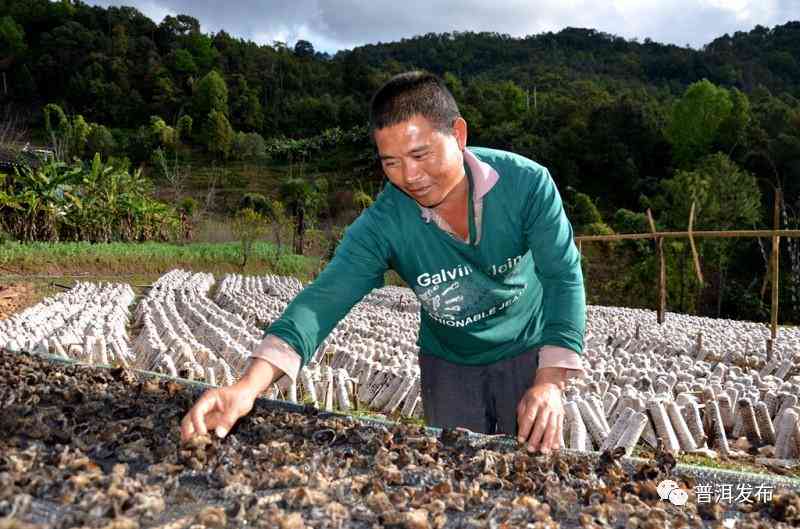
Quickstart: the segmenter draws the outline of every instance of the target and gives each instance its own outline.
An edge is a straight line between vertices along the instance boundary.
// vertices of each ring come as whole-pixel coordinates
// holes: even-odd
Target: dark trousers
[[[421,386],[425,418],[428,426],[447,428],[463,427],[478,433],[517,435],[517,406],[523,395],[532,385],[538,365],[538,347],[515,357],[484,366],[462,366],[422,353],[419,357],[421,376]]]

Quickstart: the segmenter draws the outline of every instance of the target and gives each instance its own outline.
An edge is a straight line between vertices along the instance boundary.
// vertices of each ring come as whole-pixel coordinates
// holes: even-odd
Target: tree
[[[112,30],[112,54],[118,56],[123,57],[128,54],[129,46],[129,40],[126,26],[122,24],[115,24]]]
[[[56,144],[55,135],[60,134],[65,132],[69,126],[69,122],[62,108],[56,104],[49,104],[44,107],[43,112],[45,124],[45,128],[53,143]]]
[[[14,56],[18,55],[25,51],[26,47],[24,30],[11,16],[0,17],[0,50],[2,50],[0,57],[0,61],[8,60]]]
[[[159,75],[155,81],[155,85],[153,91],[153,106],[155,111],[162,115],[168,116],[172,114],[176,105],[180,99],[180,92],[176,87],[172,79],[164,69],[163,75]]]
[[[195,119],[206,117],[212,112],[218,112],[226,116],[228,115],[228,90],[225,81],[218,71],[212,70],[196,83],[192,100],[192,107]]]
[[[295,226],[293,241],[294,253],[302,255],[304,247],[304,236],[307,228],[313,224],[313,220],[320,208],[323,198],[319,188],[327,185],[320,178],[314,185],[301,175],[291,174],[280,184],[279,193],[290,214],[294,218]]]
[[[591,197],[583,193],[576,193],[569,217],[576,233],[583,235],[610,235],[614,231],[604,222],[598,209]],[[610,248],[612,244],[607,244],[606,247]]]
[[[167,16],[162,23],[173,27],[176,34],[184,36],[200,32],[200,23],[198,19],[187,15],[181,14],[176,17]]]
[[[178,120],[177,127],[179,140],[187,141],[191,137],[193,122],[191,116],[184,114]]]
[[[8,80],[6,77],[6,70],[14,63],[15,59],[24,53],[27,48],[25,41],[25,30],[9,16],[0,17],[0,92],[4,95],[8,95]]]
[[[458,103],[464,100],[465,93],[463,85],[460,79],[450,72],[448,71],[443,75],[443,80],[448,89],[455,98]]]
[[[263,239],[267,230],[267,226],[262,215],[252,209],[246,208],[238,211],[234,219],[233,227],[233,231],[235,235],[240,242],[242,257],[242,261],[241,266],[243,270],[246,265],[249,258],[252,254],[253,247],[256,241]]]
[[[223,159],[227,158],[230,154],[233,143],[234,136],[234,132],[229,122],[224,113],[213,109],[208,115],[206,122],[205,140],[205,144],[209,152]]]
[[[229,91],[230,111],[230,121],[239,128],[242,127],[249,130],[256,130],[261,128],[263,120],[263,113],[261,104],[256,90],[250,88],[248,81],[244,75],[238,74],[233,77]]]
[[[287,213],[286,208],[283,202],[274,198],[270,203],[271,218],[273,227],[273,231],[277,246],[276,261],[275,263],[277,266],[278,260],[283,253],[284,248],[282,235],[284,232],[291,231],[293,227],[293,221]]]
[[[31,97],[37,95],[37,86],[33,76],[27,64],[22,64],[15,77],[15,86],[14,91],[18,98]]]
[[[266,145],[264,139],[257,133],[247,133],[240,131],[235,134],[232,147],[232,155],[235,159],[244,160],[260,159],[266,157]]]
[[[353,206],[357,209],[359,213],[368,208],[375,202],[372,197],[361,189],[357,189],[359,190],[354,191],[352,199]]]
[[[175,72],[183,76],[195,75],[198,71],[198,68],[190,52],[184,49],[177,49],[172,55],[172,67]]]
[[[302,39],[297,41],[294,47],[294,53],[297,57],[302,58],[306,58],[313,57],[315,52],[314,48],[311,42]]]
[[[643,90],[632,91],[622,94],[610,104],[602,104],[588,110],[586,127],[582,141],[583,147],[579,161],[581,178],[579,185],[581,191],[614,206],[634,209],[639,207],[639,197],[642,192],[652,192],[645,178],[660,175],[666,176],[671,162],[671,148],[663,132],[664,107],[651,95]],[[587,107],[594,103],[587,102]]]
[[[577,229],[588,226],[592,224],[604,222],[597,207],[589,196],[583,193],[576,193],[570,219]]]
[[[87,151],[93,156],[96,152],[107,158],[112,154],[116,146],[116,143],[111,133],[107,127],[94,123],[90,124],[90,131],[87,138]]]
[[[199,71],[207,71],[214,67],[219,55],[218,51],[214,48],[212,40],[209,36],[198,32],[193,32],[183,39],[185,46],[190,52],[197,66]]]
[[[679,229],[687,229],[691,205],[695,202],[695,229],[728,230],[751,226],[759,222],[761,215],[761,193],[754,175],[742,169],[725,154],[717,153],[702,158],[693,171],[678,170],[672,178],[662,182],[664,193],[662,205],[665,212],[664,219],[669,225]],[[733,251],[732,240],[722,239],[718,241],[703,241],[699,243],[700,253],[709,255],[716,265],[718,281],[716,312],[720,315],[727,271]]]
[[[674,106],[670,122],[667,129],[667,136],[673,147],[673,155],[678,166],[684,168],[688,167],[699,158],[708,153],[720,127],[730,115],[733,107],[733,103],[727,90],[716,86],[708,80],[704,79],[689,86],[683,96]]]
[[[4,16],[0,18],[0,71],[2,74],[0,77],[0,89],[3,95],[8,95],[8,84],[6,76],[6,70],[10,68],[16,58],[24,53],[26,49],[25,36],[23,28],[10,16]]]
[[[243,195],[238,204],[238,209],[251,209],[265,217],[264,218],[269,219],[273,216],[272,207],[272,203],[263,194],[255,192],[248,192]]]
[[[160,176],[172,189],[173,193],[173,202],[178,202],[182,196],[185,183],[188,176],[190,176],[187,166],[182,166],[178,158],[177,153],[173,153],[172,160],[169,159],[163,148],[159,147],[154,150],[151,160]]]
[[[61,107],[55,104],[47,104],[43,110],[46,129],[58,159],[67,160],[74,156],[82,155],[90,131],[90,127],[81,114],[69,117],[65,114]]]
[[[752,118],[749,100],[746,95],[734,87],[730,92],[730,97],[732,105],[731,111],[720,125],[718,132],[717,142],[729,155],[738,147],[747,149],[746,143],[749,136],[749,128],[752,123]]]
[[[150,121],[150,131],[154,139],[156,144],[169,150],[173,150],[177,147],[178,141],[178,135],[174,128],[167,125],[165,121],[160,116],[151,116]]]

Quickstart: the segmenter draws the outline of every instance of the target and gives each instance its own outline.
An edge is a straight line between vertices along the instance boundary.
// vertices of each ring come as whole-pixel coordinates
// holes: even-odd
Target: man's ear
[[[459,117],[454,120],[453,125],[453,133],[456,138],[458,143],[459,149],[463,152],[466,147],[467,143],[467,135],[468,129],[466,121],[461,117]]]

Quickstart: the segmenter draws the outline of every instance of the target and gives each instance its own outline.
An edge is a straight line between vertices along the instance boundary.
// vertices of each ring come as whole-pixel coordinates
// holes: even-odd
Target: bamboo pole
[[[712,238],[767,237],[779,236],[784,237],[800,237],[800,230],[781,229],[777,230],[769,229],[771,230],[745,230],[723,231],[692,231],[692,238]],[[604,241],[633,240],[664,238],[684,238],[688,237],[688,232],[673,232],[658,232],[608,235],[580,236],[575,237],[575,240],[584,242],[593,241],[599,242]]]
[[[766,281],[770,281],[772,285],[771,316],[771,338],[767,343],[768,353],[772,350],[777,333],[779,300],[779,253],[780,237],[800,237],[800,230],[794,229],[780,229],[780,203],[782,195],[780,190],[776,190],[773,229],[769,230],[693,231],[693,210],[690,214],[689,232],[661,232],[655,231],[655,226],[650,210],[646,211],[651,230],[650,233],[638,233],[584,236],[577,236],[573,238],[581,251],[583,242],[596,242],[630,240],[643,240],[652,239],[656,241],[660,264],[659,277],[659,296],[658,319],[662,324],[666,303],[666,278],[663,248],[663,238],[689,238],[690,245],[694,246],[694,238],[744,238],[771,237],[773,242],[767,278],[762,288],[762,298]],[[695,257],[695,269],[701,282],[703,281],[699,264],[693,247],[693,257]]]
[[[688,226],[688,237],[691,249],[697,278],[701,287],[702,287],[704,281],[700,266],[699,258],[695,244],[692,231],[695,211],[695,201],[693,201],[691,207],[691,208]]]
[[[663,246],[663,237],[656,237],[656,246],[659,263],[659,295],[657,313],[657,320],[659,324],[663,324],[665,318],[666,300],[666,267]],[[652,234],[657,233],[654,221],[650,210],[648,207],[647,216]]]
[[[779,252],[780,236],[777,234],[780,227],[780,211],[781,191],[779,187],[775,192],[773,223],[774,227],[772,245],[771,265],[772,273],[771,325],[771,338],[774,342],[777,333],[779,300]]]

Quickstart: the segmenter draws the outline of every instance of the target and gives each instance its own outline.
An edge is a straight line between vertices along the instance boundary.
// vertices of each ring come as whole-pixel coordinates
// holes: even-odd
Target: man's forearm
[[[250,363],[241,378],[236,384],[246,387],[258,394],[265,391],[279,378],[284,374],[282,371],[269,362],[261,358],[251,357]]]
[[[549,383],[554,384],[563,391],[566,387],[566,382],[569,377],[567,368],[557,367],[542,367],[537,369],[534,378],[532,385],[545,384]]]

